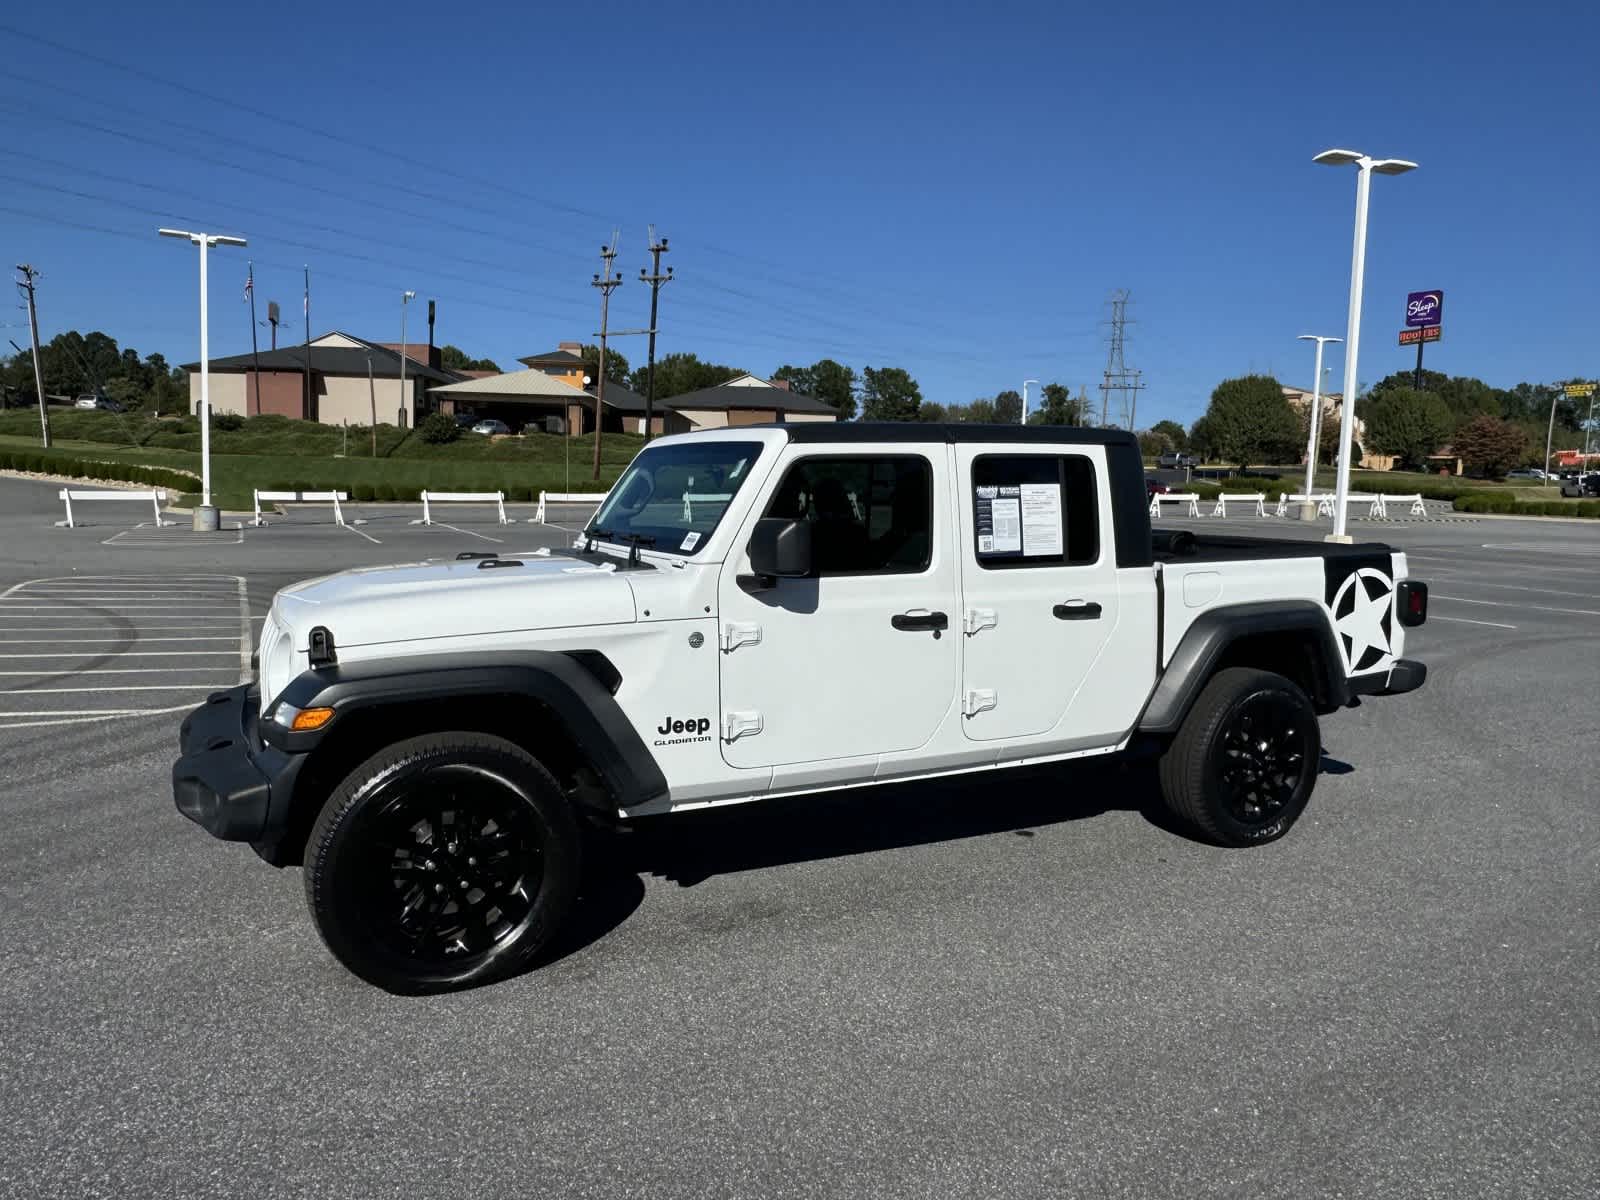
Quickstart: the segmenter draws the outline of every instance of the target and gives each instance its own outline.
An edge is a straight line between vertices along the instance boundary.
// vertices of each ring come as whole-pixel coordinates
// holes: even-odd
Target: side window
[[[790,467],[767,509],[766,516],[811,522],[814,561],[819,575],[923,572],[930,563],[932,541],[932,475],[929,461],[917,456],[804,458]]]
[[[974,552],[980,566],[991,569],[1036,566],[1080,565],[1095,562],[1099,556],[1098,509],[1093,461],[1082,455],[1049,456],[1045,455],[1016,456],[984,455],[973,461],[970,498],[975,532]]]

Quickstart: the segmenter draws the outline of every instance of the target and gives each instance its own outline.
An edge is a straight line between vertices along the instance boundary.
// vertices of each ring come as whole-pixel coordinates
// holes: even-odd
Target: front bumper
[[[180,754],[172,773],[174,801],[178,811],[221,840],[250,842],[268,861],[282,833],[295,779],[307,755],[285,752],[262,742],[257,727],[260,699],[252,684],[213,693],[185,718],[180,729]]]
[[[1415,660],[1397,659],[1388,673],[1378,672],[1352,678],[1349,682],[1349,691],[1352,698],[1364,695],[1388,696],[1407,693],[1423,687],[1427,674],[1426,664]]]

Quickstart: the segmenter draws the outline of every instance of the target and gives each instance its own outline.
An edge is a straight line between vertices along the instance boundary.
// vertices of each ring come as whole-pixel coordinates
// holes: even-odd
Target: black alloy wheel
[[[327,947],[353,973],[392,992],[417,993],[448,990],[503,977],[528,964],[559,932],[577,889],[581,843],[575,815],[554,778],[520,746],[490,735],[462,731],[414,738],[386,748],[354,770],[327,800],[307,842],[304,882],[312,915]]]
[[[1227,668],[1215,673],[1200,693],[1173,742],[1162,755],[1159,772],[1163,796],[1172,812],[1209,840],[1230,847],[1256,845],[1281,837],[1295,823],[1310,799],[1320,769],[1321,739],[1315,709],[1301,688],[1283,675],[1251,668]]]
[[[1308,739],[1308,730],[1296,706],[1284,703],[1275,691],[1260,691],[1235,706],[1220,733],[1214,758],[1219,787],[1229,815],[1242,826],[1267,826],[1277,819],[1295,799],[1303,782],[1309,753],[1314,753],[1315,739]]]

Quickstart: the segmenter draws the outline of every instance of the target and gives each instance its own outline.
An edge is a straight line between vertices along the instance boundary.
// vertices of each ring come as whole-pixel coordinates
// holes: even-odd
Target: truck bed
[[[1308,539],[1202,533],[1185,530],[1152,532],[1153,559],[1158,563],[1189,564],[1264,559],[1309,558],[1335,559],[1342,558],[1369,558],[1375,555],[1387,555],[1391,548],[1383,542],[1366,542],[1347,544]]]

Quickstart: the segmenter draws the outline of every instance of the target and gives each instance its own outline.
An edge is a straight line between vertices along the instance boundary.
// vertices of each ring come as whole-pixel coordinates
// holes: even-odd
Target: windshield
[[[585,531],[598,538],[639,544],[674,554],[693,555],[706,543],[735,495],[748,478],[762,448],[760,443],[710,440],[647,448],[633,460]]]

